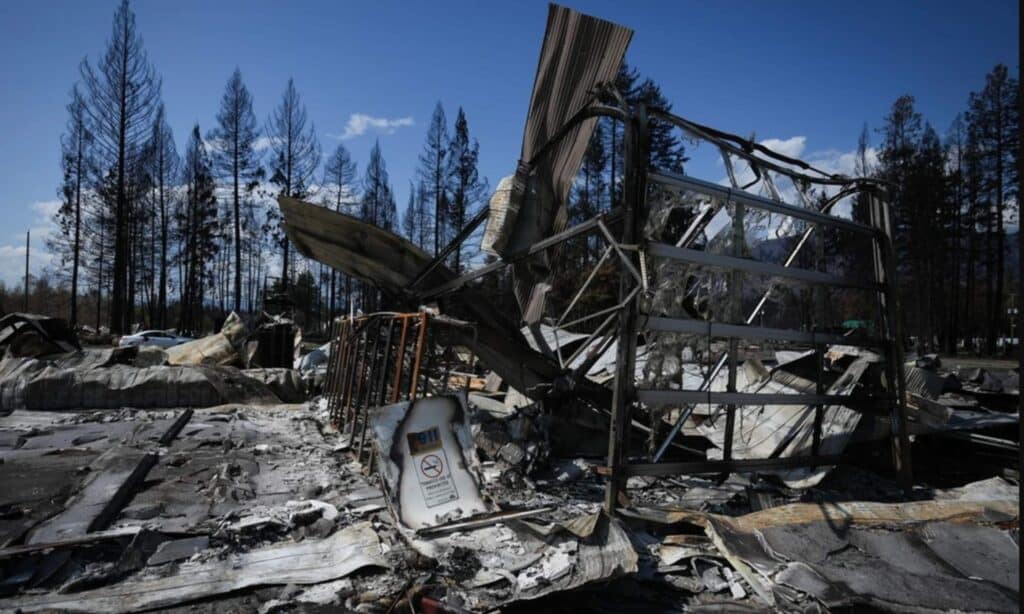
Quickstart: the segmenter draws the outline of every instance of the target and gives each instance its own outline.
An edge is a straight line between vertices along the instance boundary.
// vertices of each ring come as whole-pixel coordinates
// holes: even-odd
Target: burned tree
[[[397,214],[394,196],[385,162],[381,152],[379,141],[377,141],[371,151],[363,180],[360,217],[371,224],[386,230],[394,230]],[[376,309],[379,305],[379,291],[371,289],[364,284],[362,301],[364,310],[371,311]]]
[[[447,240],[445,235],[447,206],[446,177],[448,165],[448,149],[449,139],[443,106],[438,102],[435,107],[429,126],[423,150],[419,157],[418,177],[425,188],[425,197],[431,203],[433,211],[433,254],[440,252],[442,241]]]
[[[361,202],[361,217],[368,222],[386,230],[394,230],[397,214],[393,191],[390,185],[389,176],[378,140],[371,151],[363,181],[363,194]]]
[[[417,219],[418,215],[417,211],[416,190],[411,180],[409,183],[409,194],[405,209],[402,218],[402,233],[405,237],[418,246],[416,242],[417,230]]]
[[[243,198],[243,192],[247,195],[252,192],[262,174],[259,152],[256,147],[259,131],[252,107],[252,97],[242,80],[241,72],[237,67],[226,85],[217,117],[218,126],[212,132],[214,171],[230,182],[233,231],[232,237],[234,250],[233,275],[233,308],[236,312],[241,310],[242,296],[242,231],[243,217],[251,217],[252,201]]]
[[[151,127],[151,119],[160,98],[160,81],[146,55],[141,37],[137,34],[134,13],[130,10],[127,0],[123,0],[114,16],[112,34],[103,57],[94,69],[87,59],[82,62],[80,70],[87,97],[86,107],[96,140],[98,161],[104,174],[109,171],[113,189],[103,191],[107,196],[107,205],[112,211],[113,243],[112,290],[109,322],[113,332],[125,332],[131,319],[129,294],[132,290],[129,277],[130,241],[133,187],[133,169]]]
[[[1007,219],[1013,217],[1010,204],[1017,202],[1019,181],[1018,170],[1019,107],[1017,80],[1010,77],[1006,66],[998,65],[987,75],[985,86],[981,92],[971,93],[967,118],[974,168],[978,180],[975,207],[979,215],[978,222],[984,235],[985,297],[985,351],[991,353],[996,352],[997,338],[1003,330],[1001,324],[1005,322],[1004,303],[1005,273],[1005,227]]]
[[[416,184],[410,180],[409,185],[410,192],[403,220],[403,231],[410,241],[425,251],[429,252],[431,247],[432,235],[431,216],[426,196],[426,190],[423,183]]]
[[[463,229],[473,208],[485,200],[488,189],[487,182],[479,177],[477,166],[479,154],[479,144],[469,136],[468,123],[463,110],[460,106],[455,124],[455,132],[448,146],[447,161],[447,192],[449,196],[448,219],[453,233],[457,233]],[[462,268],[463,249],[457,249],[453,254],[453,270],[459,272]]]
[[[148,157],[150,180],[152,185],[155,220],[157,232],[153,238],[158,244],[158,252],[157,295],[154,325],[160,328],[167,327],[167,295],[171,221],[173,210],[173,204],[176,198],[175,189],[180,162],[171,130],[166,121],[164,108],[161,104],[154,119],[149,146],[150,153]]]
[[[181,178],[185,191],[184,199],[176,215],[177,233],[180,248],[177,257],[180,274],[180,307],[179,326],[182,330],[196,332],[202,328],[203,307],[208,271],[212,257],[216,254],[218,245],[217,202],[214,194],[215,186],[211,162],[199,130],[199,125],[195,125],[191,133],[185,155]]]
[[[280,103],[268,120],[265,132],[271,143],[270,181],[278,187],[279,196],[301,198],[307,196],[312,186],[312,180],[321,160],[321,150],[313,124],[309,123],[306,110],[294,85],[293,79],[289,79]],[[271,208],[265,229],[270,231],[282,250],[282,288],[288,289],[289,267],[289,242],[283,232],[279,214]]]
[[[93,163],[93,152],[94,138],[88,123],[86,103],[76,85],[71,92],[71,100],[67,106],[69,115],[66,131],[61,140],[61,160],[63,179],[59,192],[63,201],[55,219],[59,233],[50,239],[49,245],[52,250],[59,254],[63,265],[71,264],[70,279],[70,306],[69,321],[72,326],[78,324],[78,302],[80,267],[83,250],[83,217],[86,213],[84,200],[89,197],[89,187],[94,174]]]
[[[355,186],[357,167],[350,154],[343,145],[339,144],[326,163],[321,188],[323,195],[323,203],[337,212],[351,213],[358,201]],[[330,274],[328,298],[329,302],[328,315],[332,320],[335,314],[336,302],[336,293],[342,282],[344,283],[346,307],[351,304],[352,294],[352,279],[348,276],[341,273],[341,280],[337,271],[332,268]]]

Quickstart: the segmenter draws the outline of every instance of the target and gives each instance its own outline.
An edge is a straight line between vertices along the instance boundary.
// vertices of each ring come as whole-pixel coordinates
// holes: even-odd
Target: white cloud
[[[51,200],[49,201],[39,201],[32,204],[31,207],[37,214],[36,223],[48,223],[52,222],[54,216],[59,210],[63,202],[59,200]]]
[[[341,134],[328,134],[328,136],[342,140],[346,140],[360,136],[370,131],[379,134],[393,134],[398,128],[414,126],[414,117],[393,118],[375,117],[361,113],[352,113],[349,118]]]
[[[22,237],[22,244],[0,245],[0,281],[7,286],[8,290],[23,287],[24,280],[25,252],[24,237]],[[30,258],[30,272],[33,277],[41,275],[46,267],[50,265],[54,256],[45,250],[45,244],[41,239],[37,240],[33,232],[32,247]]]
[[[809,154],[806,161],[813,166],[831,174],[840,174],[852,177],[858,175],[858,154],[856,150],[843,152],[836,150],[826,150]],[[869,169],[877,167],[878,162],[878,150],[870,146],[865,152],[865,157]]]
[[[253,149],[257,151],[263,151],[271,148],[279,139],[277,137],[259,136],[253,143]]]
[[[802,155],[806,147],[806,136],[794,136],[787,139],[767,139],[760,141],[761,145],[775,152],[788,157],[797,158]]]
[[[61,207],[61,200],[50,200],[31,203],[28,208],[35,213],[28,229],[31,234],[30,272],[34,277],[42,274],[45,268],[50,266],[54,256],[46,250],[46,241],[56,228],[52,217]],[[24,283],[25,249],[25,228],[20,230],[9,228],[10,232],[7,244],[0,245],[0,279],[9,289],[19,287]]]
[[[807,146],[806,136],[794,136],[785,139],[771,138],[759,141],[759,143],[775,152],[788,157],[802,159],[812,166],[828,174],[839,174],[852,177],[858,175],[857,150],[841,151],[833,149],[814,151],[804,156]],[[776,186],[784,200],[790,203],[799,205],[795,189],[786,178],[773,174]],[[748,165],[734,157],[733,164],[737,182],[741,186],[749,184],[757,177]],[[867,148],[866,159],[869,169],[878,165],[878,151],[874,148]],[[766,188],[761,180],[747,189],[756,192],[765,192]],[[726,176],[718,182],[723,185],[728,185],[730,180]],[[781,166],[786,167],[785,163],[775,162]]]
[[[253,142],[252,147],[255,152],[263,151],[271,148],[271,146],[280,140],[278,137],[272,137],[264,135],[256,138]],[[214,150],[221,147],[222,141],[216,138],[208,138],[203,141],[205,147],[210,150]]]

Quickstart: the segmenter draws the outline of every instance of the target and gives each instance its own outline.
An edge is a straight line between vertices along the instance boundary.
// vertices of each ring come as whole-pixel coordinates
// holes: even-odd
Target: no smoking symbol
[[[421,471],[426,478],[437,478],[442,474],[443,468],[442,460],[436,455],[430,454],[422,458],[420,465]]]

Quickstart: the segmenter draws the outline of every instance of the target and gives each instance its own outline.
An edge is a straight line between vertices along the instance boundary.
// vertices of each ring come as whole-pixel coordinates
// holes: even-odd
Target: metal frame
[[[843,462],[844,456],[819,456],[824,407],[831,404],[888,410],[892,423],[893,464],[904,487],[909,487],[911,475],[899,313],[895,289],[895,273],[888,208],[880,183],[831,175],[726,134],[704,128],[658,110],[650,115],[680,127],[692,137],[718,146],[733,187],[727,187],[690,177],[648,170],[646,110],[641,106],[627,123],[623,244],[637,244],[641,267],[645,254],[728,271],[732,313],[726,315],[732,323],[640,315],[639,297],[632,297],[620,314],[619,351],[614,388],[607,468],[606,511],[615,513],[625,478],[632,475],[670,475],[682,473],[717,473],[828,465]],[[789,279],[812,286],[820,297],[822,286],[856,288],[875,293],[882,316],[882,339],[863,340],[854,344],[884,347],[888,395],[867,399],[825,394],[819,368],[814,394],[756,394],[736,392],[739,339],[778,339],[812,344],[820,367],[826,343],[852,344],[845,338],[821,332],[751,326],[766,303],[770,289],[745,320],[738,312],[742,273],[754,273]],[[638,334],[646,330],[686,332],[728,339],[728,351],[721,356],[698,390],[638,390],[635,385],[635,344]],[[733,204],[733,246],[742,245],[745,208],[753,208],[811,223],[782,266],[745,259],[739,251],[725,256],[688,248],[724,204]],[[737,413],[747,407],[769,404],[807,405],[814,408],[812,455],[797,457],[735,460],[731,454]],[[830,226],[870,238],[874,256],[873,283],[849,282],[821,272],[792,267],[813,232]],[[647,182],[693,191],[711,197],[714,204],[698,215],[676,244],[644,243],[638,232],[646,208]],[[698,402],[725,408],[726,418],[722,461],[659,463]],[[629,463],[629,438],[625,430],[640,403],[652,407],[665,403],[681,406],[680,414],[668,436],[647,463]],[[832,216],[827,212],[843,198],[862,191],[870,197],[871,225]],[[747,192],[737,184],[731,157],[745,161],[771,194],[770,199]],[[770,173],[789,176],[804,207],[797,207],[783,202]],[[816,183],[840,187],[837,195],[815,210],[806,190]],[[728,371],[726,391],[710,391],[710,382],[726,367]],[[818,239],[818,261],[823,260],[822,240]]]
[[[422,311],[411,313],[384,312],[336,319],[332,324],[330,353],[325,388],[325,396],[331,423],[341,432],[346,434],[358,460],[372,467],[368,433],[368,410],[378,406],[412,400],[430,393],[429,360],[435,342],[431,332],[440,327],[469,328],[475,333],[475,325]],[[449,385],[446,373],[441,388],[446,391]]]
[[[363,316],[338,318],[332,323],[331,344],[325,392],[330,420],[339,431],[347,434],[358,460],[363,461],[365,453],[373,463],[367,442],[368,418],[367,409],[385,404],[414,399],[423,392],[426,384],[420,379],[420,368],[426,345],[426,335],[431,319],[426,312],[412,313],[376,313]]]
[[[577,237],[596,231],[608,245],[556,321],[557,327],[571,327],[596,318],[603,318],[579,349],[566,359],[559,347],[549,351],[573,381],[580,383],[596,360],[617,340],[617,367],[611,396],[605,508],[613,514],[627,476],[751,471],[837,464],[843,456],[821,456],[820,448],[824,407],[839,404],[865,410],[887,410],[891,423],[893,464],[904,486],[909,487],[911,474],[904,381],[902,337],[888,207],[882,183],[826,173],[804,162],[780,155],[754,142],[686,120],[659,109],[627,108],[619,95],[617,107],[593,103],[575,115],[540,151],[545,151],[571,132],[573,126],[591,117],[611,117],[624,123],[623,201],[612,210],[545,238],[528,248],[427,290],[416,287],[486,219],[486,211],[476,215],[406,287],[410,295],[420,299],[440,297],[484,276]],[[858,345],[884,348],[886,393],[870,399],[826,394],[819,368],[813,394],[750,394],[736,391],[740,341],[767,339],[810,344],[821,368],[826,344]],[[388,389],[383,379],[364,391],[367,374],[388,366],[394,322],[387,327],[384,356],[378,347],[382,323],[368,337],[374,318],[338,322],[339,352],[333,353],[328,397],[333,419],[354,432],[362,410]],[[641,314],[640,299],[648,290],[648,258],[665,258],[723,271],[729,276],[730,312],[722,322]],[[637,337],[645,331],[683,332],[727,339],[729,347],[706,373],[698,390],[639,390],[634,379]],[[814,409],[812,454],[800,457],[737,460],[731,457],[736,418],[748,405],[803,404]],[[727,204],[733,206],[733,246],[743,244],[745,211],[755,209],[784,217],[787,232],[795,219],[808,223],[782,265],[752,261],[738,251],[719,255],[692,247],[718,212]],[[731,185],[723,186],[692,177],[650,170],[649,127],[652,121],[666,122],[684,131],[688,137],[715,146],[722,157]],[[771,286],[745,318],[739,311],[744,274],[765,275],[810,286],[815,293],[816,319],[804,330],[753,326],[774,290]],[[701,210],[674,244],[647,241],[642,233],[651,183],[710,196],[712,205]],[[855,341],[819,329],[826,287],[850,288],[872,293],[877,299],[881,326],[878,338]],[[713,404],[726,413],[723,461],[660,462],[673,443],[697,403]],[[871,282],[841,279],[820,271],[824,258],[822,230],[836,228],[871,240],[874,266]],[[642,464],[630,459],[629,430],[638,423],[633,413],[643,405],[653,410],[660,403],[676,404],[681,410],[667,436]],[[602,266],[611,261],[619,263],[619,297],[616,305],[567,321]],[[419,320],[403,319],[391,400],[399,400],[406,338],[418,325],[412,382],[418,381],[427,331],[427,315],[418,313]],[[863,193],[869,198],[870,224],[832,216],[831,209],[844,198]],[[795,267],[796,259],[816,235],[815,270]],[[792,182],[800,204],[784,203],[774,177],[783,176]],[[733,160],[744,162],[754,172],[754,182],[739,186]],[[815,206],[808,193],[816,185],[833,187],[835,195]],[[727,368],[726,391],[712,391],[709,384]],[[646,428],[655,444],[662,418],[652,410],[652,423]],[[768,194],[768,198],[745,191],[759,182]],[[622,222],[618,237],[608,226]],[[586,348],[590,353],[571,370]]]

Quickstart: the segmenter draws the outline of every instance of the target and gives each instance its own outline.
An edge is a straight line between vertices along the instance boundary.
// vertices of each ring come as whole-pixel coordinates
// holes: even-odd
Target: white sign
[[[382,455],[383,467],[390,467],[395,463],[391,487],[400,521],[407,527],[414,530],[435,526],[489,511],[488,506],[482,499],[476,479],[470,468],[475,458],[473,451],[463,451],[463,441],[472,444],[463,397],[440,396],[420,399],[411,404],[399,404],[378,410],[376,430],[386,432],[382,425],[388,422],[397,426],[384,441],[386,453]]]

